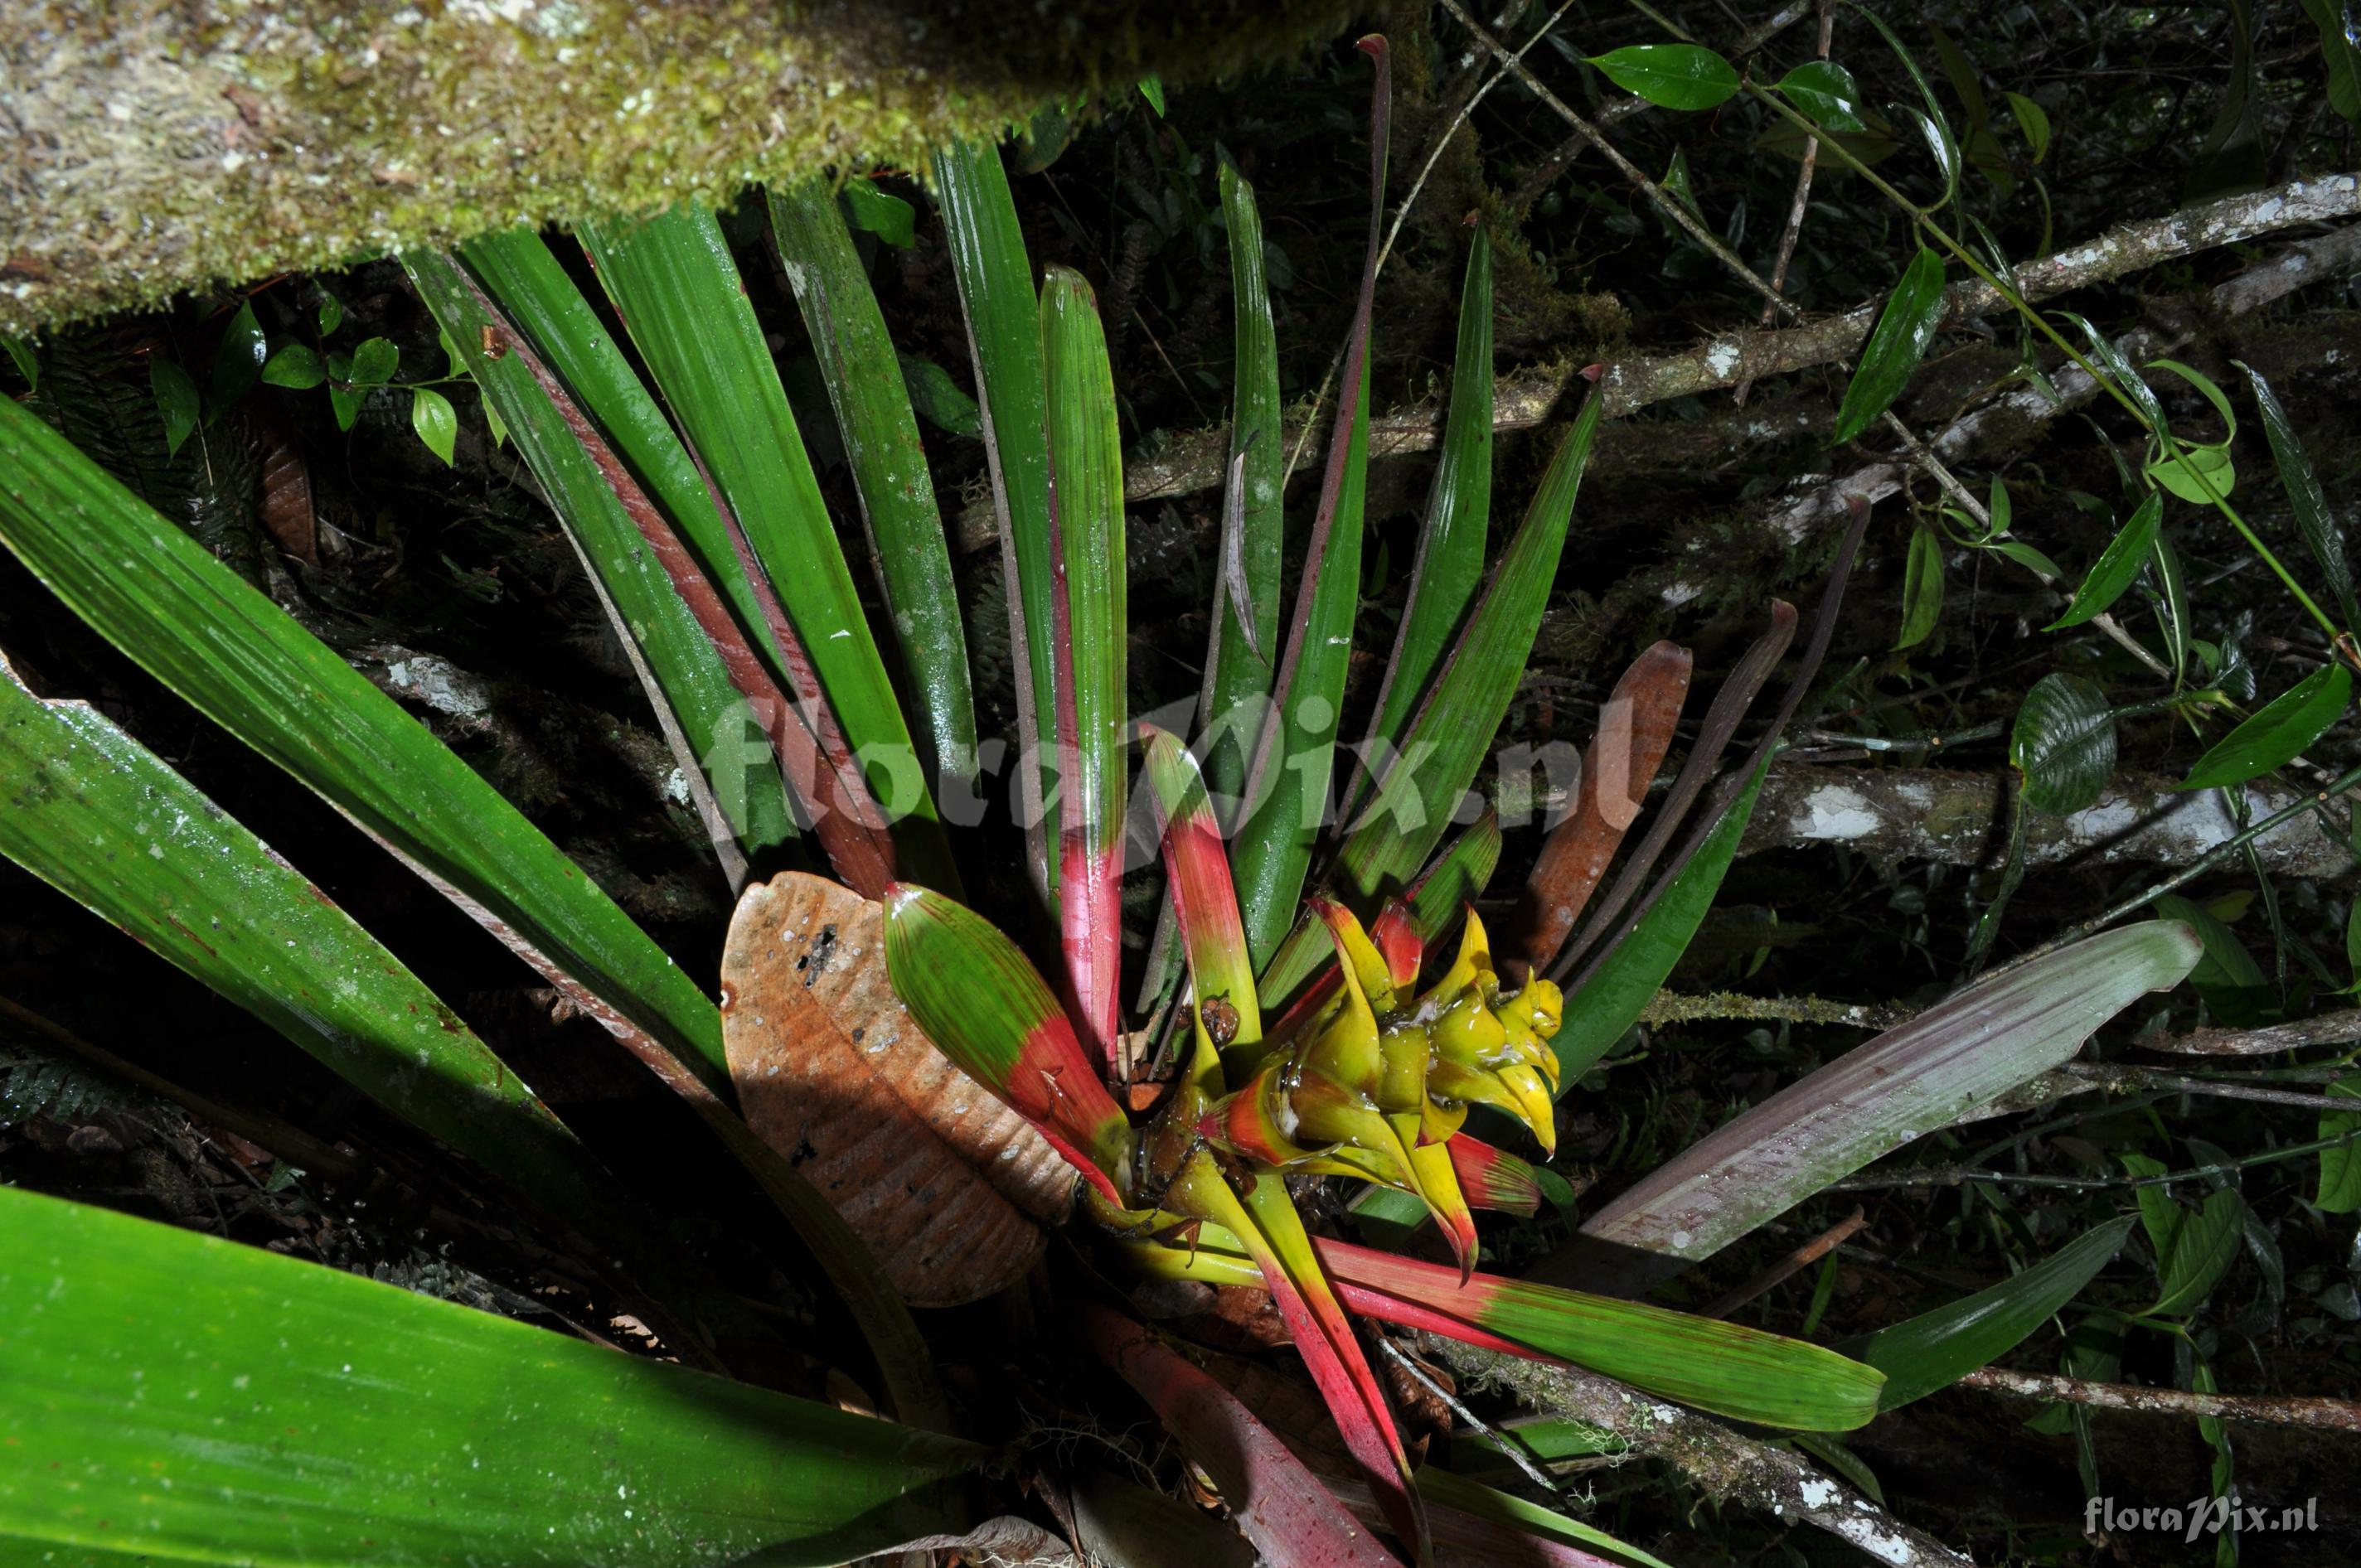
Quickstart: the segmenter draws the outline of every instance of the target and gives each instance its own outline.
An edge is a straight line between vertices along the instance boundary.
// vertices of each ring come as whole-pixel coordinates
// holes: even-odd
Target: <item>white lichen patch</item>
[[[1878,829],[1882,820],[1869,800],[1861,794],[1845,786],[1832,784],[1817,789],[1806,798],[1791,828],[1797,837],[1811,840],[1848,840],[1870,836]]]
[[[1741,357],[1739,346],[1733,343],[1726,341],[1715,341],[1705,349],[1706,363],[1716,378],[1727,379],[1735,369]]]

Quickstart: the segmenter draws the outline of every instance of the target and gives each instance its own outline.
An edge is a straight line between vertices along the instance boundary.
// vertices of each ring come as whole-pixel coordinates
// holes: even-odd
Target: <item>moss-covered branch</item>
[[[1662,1460],[1717,1501],[1733,1503],[1828,1531],[1871,1556],[1897,1568],[1973,1568],[1971,1560],[1894,1516],[1850,1486],[1821,1475],[1798,1453],[1741,1434],[1711,1418],[1649,1398],[1616,1381],[1576,1366],[1532,1362],[1429,1336],[1429,1349],[1466,1379],[1510,1388],[1535,1411],[1587,1423],[1616,1435],[1632,1456]]]
[[[856,164],[919,168],[937,141],[999,130],[1049,101],[1132,82],[1149,71],[1196,81],[1259,67],[1339,30],[1354,7],[1341,0],[1060,0],[1049,6],[884,0],[852,5],[746,0],[653,5],[610,0],[139,0],[115,7],[39,3],[0,8],[0,332],[31,333],[114,309],[151,304],[180,290],[326,267],[392,247],[447,244],[499,226],[649,212],[687,196],[724,202],[750,182]]]

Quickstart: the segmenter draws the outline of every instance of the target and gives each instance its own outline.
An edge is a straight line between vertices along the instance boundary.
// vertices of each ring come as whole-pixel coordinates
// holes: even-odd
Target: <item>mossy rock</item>
[[[140,0],[116,7],[17,6],[0,11],[0,74],[11,82],[12,144],[0,173],[0,332],[28,334],[112,310],[152,305],[177,291],[340,265],[387,248],[446,244],[502,226],[646,214],[687,197],[722,203],[751,183],[854,166],[923,170],[929,148],[952,137],[995,134],[1047,103],[1128,84],[1153,71],[1183,82],[1264,69],[1340,31],[1355,8],[1340,0],[856,0],[648,5],[605,0]]]

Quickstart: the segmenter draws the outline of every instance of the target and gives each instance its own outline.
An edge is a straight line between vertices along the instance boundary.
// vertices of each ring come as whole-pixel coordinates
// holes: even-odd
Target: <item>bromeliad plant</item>
[[[1079,1171],[1098,1261],[1139,1275],[1269,1289],[1392,1535],[1412,1556],[1484,1538],[1485,1488],[1412,1465],[1352,1315],[1588,1366],[1704,1409],[1776,1428],[1841,1431],[1990,1359],[2048,1311],[1975,1310],[1848,1357],[1826,1348],[1638,1303],[1483,1274],[1477,1209],[1534,1210],[1543,1176],[1468,1131],[1488,1116],[1551,1151],[1555,1104],[1640,1014],[1711,904],[1776,740],[1824,650],[1843,565],[1770,736],[1707,810],[1692,812],[1795,625],[1786,606],[1717,699],[1664,805],[1603,899],[1589,901],[1668,745],[1689,661],[1660,645],[1620,685],[1576,808],[1543,854],[1499,949],[1472,909],[1501,851],[1488,817],[1445,844],[1542,622],[1599,411],[1582,410],[1490,573],[1490,263],[1479,232],[1468,265],[1447,435],[1404,612],[1356,772],[1338,780],[1336,735],[1360,588],[1371,303],[1386,144],[1385,50],[1375,39],[1371,234],[1318,501],[1282,628],[1283,478],[1275,347],[1252,190],[1222,172],[1237,302],[1237,387],[1217,590],[1194,751],[1160,729],[1139,730],[1170,896],[1170,938],[1141,979],[1176,1070],[1160,1078],[1124,1028],[1120,887],[1128,789],[1123,488],[1113,379],[1088,284],[1056,268],[1036,285],[995,150],[947,148],[933,171],[972,351],[1008,593],[1033,894],[1063,958],[1055,987],[961,894],[945,824],[983,773],[961,616],[907,390],[843,217],[825,187],[771,192],[768,214],[841,429],[903,680],[887,666],[719,223],[698,207],[578,233],[639,364],[535,235],[501,235],[402,263],[597,578],[734,885],[814,846],[849,889],[882,902],[887,974],[928,1038]],[[800,1232],[868,1339],[899,1427],[667,1367],[627,1362],[368,1284],[5,1191],[0,1349],[10,1367],[0,1539],[203,1562],[839,1561],[973,1522],[956,1479],[985,1456],[952,1437],[924,1340],[861,1233],[735,1113],[730,1030],[761,1007],[751,990],[717,1004],[521,813],[345,662],[23,408],[0,401],[0,539],[74,611],[192,704],[324,796],[497,933],[694,1105]],[[389,1108],[503,1178],[555,1223],[611,1237],[620,1205],[589,1150],[389,952],[136,740],[0,665],[0,850],[241,1003]],[[1739,1118],[1587,1223],[1587,1234],[1654,1257],[1703,1256],[1848,1172],[2060,1059],[2140,992],[2177,981],[2197,956],[2187,928],[2160,921],[1989,979]],[[1224,1479],[1257,1546],[1273,1562],[1383,1560],[1234,1398],[1105,1305],[1090,1306],[1090,1340]],[[1361,1213],[1436,1223],[1452,1266],[1312,1235],[1288,1184],[1333,1176],[1369,1185]],[[143,1363],[187,1381],[186,1399],[148,1398]],[[1138,1125],[1111,1088],[1161,1096]],[[1266,1528],[1277,1496],[1301,1502],[1294,1528]],[[169,1293],[193,1307],[124,1328]]]

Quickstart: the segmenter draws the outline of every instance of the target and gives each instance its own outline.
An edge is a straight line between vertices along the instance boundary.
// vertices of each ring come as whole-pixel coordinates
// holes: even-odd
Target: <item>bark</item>
[[[2092,402],[2100,393],[2096,380],[2070,366],[2050,378],[2057,400],[2030,386],[2020,387],[1960,417],[1926,444],[1938,460],[1951,464],[1976,452],[2026,443],[2032,433],[2060,414]],[[2243,315],[2309,284],[2342,275],[2361,263],[2361,225],[2355,225],[2299,243],[2226,280],[2213,291],[2207,303],[2221,317]],[[1815,488],[1769,516],[1769,528],[1790,543],[1799,543],[1817,531],[1844,517],[1852,498],[1872,504],[1899,493],[1911,464],[1899,460],[1876,463]],[[2117,341],[2117,346],[2136,367],[2171,352],[2191,336],[2140,327]]]
[[[2092,1407],[2268,1424],[2298,1426],[2361,1434],[2361,1403],[2327,1398],[2222,1395],[2116,1384],[1989,1367],[1966,1375],[1961,1385],[2028,1398],[2065,1401]]]
[[[2000,774],[1902,768],[1865,769],[1789,764],[1773,767],[1750,823],[1741,852],[1839,843],[1882,862],[1925,861],[1976,866],[1996,861],[2004,850]],[[2026,850],[2028,864],[2186,864],[2239,833],[2216,791],[2182,792],[2160,775],[2120,774],[2095,805],[2065,817],[2027,812]],[[2341,876],[2353,863],[2351,852],[2313,814],[2298,817],[2255,840],[2265,867],[2286,876]],[[2257,820],[2298,802],[2297,794],[2260,780],[2245,787]]]
[[[1426,1335],[1428,1351],[1468,1379],[1510,1388],[1538,1413],[1584,1421],[1617,1435],[1631,1454],[1664,1461],[1710,1497],[1816,1526],[1894,1568],[1973,1568],[1971,1560],[1894,1516],[1848,1485],[1819,1475],[1799,1453],[1745,1436],[1705,1416],[1657,1400],[1607,1377],[1571,1365],[1528,1361]]]
[[[2098,239],[2018,267],[2015,280],[2032,302],[2125,276],[2192,253],[2301,226],[2361,215],[2361,176],[2339,174],[2215,201],[2119,227]],[[1677,355],[1613,360],[1600,373],[1611,419],[1648,405],[1844,360],[1859,348],[1883,301],[1825,320],[1790,328],[1721,334]],[[2218,288],[2213,303],[2224,313],[2243,313],[2361,260],[2361,225],[2300,244]],[[1221,480],[1227,441],[1226,426],[1175,435],[1158,457],[1126,466],[1126,499],[1135,504],[1209,489]],[[1528,429],[1547,422],[1569,399],[1584,367],[1567,365],[1515,371],[1495,381],[1495,432]],[[1372,459],[1432,450],[1440,440],[1444,411],[1437,405],[1373,418],[1369,452]],[[1814,428],[1826,415],[1791,410],[1733,416],[1717,432],[1734,442],[1778,439]],[[1955,329],[2007,309],[1994,290],[1971,280],[1950,288],[1941,327]],[[1974,448],[1982,433],[1979,411],[1929,444],[1946,459]],[[1810,510],[1787,531],[1798,538],[1814,518],[1842,514],[1842,498],[1815,495]],[[1630,432],[1632,462],[1645,462],[1661,431]],[[1615,466],[1614,433],[1602,432],[1596,466]],[[2068,376],[2054,378],[2070,401],[2086,400],[2094,388],[2067,389]],[[1286,429],[1290,451],[1302,431],[1300,420]],[[2000,402],[2043,401],[2029,389]],[[962,543],[972,530],[962,518]],[[1870,499],[1894,494],[1891,485]]]
[[[2326,1045],[2361,1044],[2361,1009],[2350,1009],[2305,1020],[2250,1029],[2212,1027],[2140,1041],[2144,1048],[2169,1054],[2226,1056],[2262,1056]]]
[[[49,0],[0,7],[0,333],[34,333],[106,311],[152,304],[179,291],[346,264],[357,253],[450,243],[508,225],[646,214],[686,197],[725,203],[751,182],[844,168],[925,169],[928,148],[950,137],[996,134],[1047,101],[1128,85],[1151,71],[1194,81],[1255,68],[1338,31],[1353,8],[1340,0],[1268,5],[1246,0],[1061,0],[1053,7],[895,0],[847,5],[742,0],[645,6],[624,0],[456,0],[429,6],[381,0],[147,0],[109,7]]]

